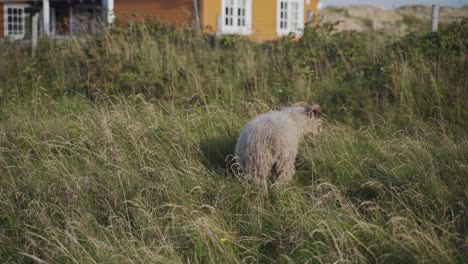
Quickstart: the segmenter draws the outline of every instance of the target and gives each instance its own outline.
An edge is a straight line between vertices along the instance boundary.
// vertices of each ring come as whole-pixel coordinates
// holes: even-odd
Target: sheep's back
[[[297,136],[297,129],[293,121],[289,118],[288,114],[278,111],[273,111],[258,116],[245,125],[239,137],[236,147],[235,155],[241,158],[247,156],[261,155],[263,153],[268,152],[274,155],[276,152],[284,150],[294,150],[297,146],[298,139]]]

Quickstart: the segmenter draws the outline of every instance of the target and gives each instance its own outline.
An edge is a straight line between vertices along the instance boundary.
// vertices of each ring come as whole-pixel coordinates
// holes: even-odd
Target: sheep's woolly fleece
[[[279,185],[288,183],[292,178],[295,172],[295,160],[298,150],[299,143],[304,134],[312,133],[319,134],[322,130],[322,113],[319,105],[312,105],[305,103],[298,103],[290,107],[284,108],[281,110],[268,112],[257,116],[245,125],[237,141],[235,152],[236,161],[242,168],[247,178],[259,185],[265,185],[267,178]]]

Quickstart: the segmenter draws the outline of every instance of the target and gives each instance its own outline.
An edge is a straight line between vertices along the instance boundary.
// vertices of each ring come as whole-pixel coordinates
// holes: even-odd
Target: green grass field
[[[397,40],[375,33],[343,33],[332,35],[320,30],[307,33],[300,41],[282,40],[261,44],[235,37],[224,37],[219,50],[214,48],[213,38],[190,30],[178,32],[158,24],[139,25],[129,29],[116,29],[102,36],[57,43],[42,39],[37,58],[30,58],[27,47],[8,42],[0,43],[0,216],[0,263],[220,263],[467,263],[468,256],[468,24],[462,22],[446,27],[438,33],[423,35],[413,34]],[[304,138],[299,151],[294,181],[284,188],[259,189],[244,180],[231,161],[237,136],[244,124],[257,114],[291,104],[296,101],[316,102],[322,105],[326,120],[324,135]]]

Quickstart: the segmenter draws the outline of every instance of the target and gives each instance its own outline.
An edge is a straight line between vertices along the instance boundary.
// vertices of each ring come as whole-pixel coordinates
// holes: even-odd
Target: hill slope
[[[321,11],[320,16],[320,23],[337,23],[336,28],[337,31],[352,30],[361,31],[368,30],[383,31],[397,35],[402,35],[412,31],[427,31],[430,29],[431,7],[427,6],[407,6],[396,9],[386,9],[376,6],[348,6],[346,7],[330,7]],[[468,5],[463,8],[458,8],[440,7],[440,13],[439,20],[441,25],[450,23],[464,18],[468,18]]]

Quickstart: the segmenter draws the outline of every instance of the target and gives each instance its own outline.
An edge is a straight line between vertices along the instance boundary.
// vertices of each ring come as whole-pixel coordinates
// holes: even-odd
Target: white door
[[[304,0],[277,0],[277,32],[278,36],[286,36],[291,33],[296,36],[300,36],[303,34],[304,26]]]

